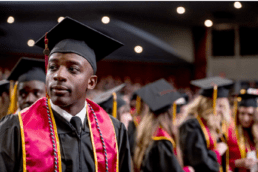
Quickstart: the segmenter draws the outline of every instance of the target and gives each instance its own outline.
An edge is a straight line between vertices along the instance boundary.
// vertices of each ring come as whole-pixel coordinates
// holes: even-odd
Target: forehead
[[[81,67],[81,69],[85,69],[85,71],[92,73],[93,73],[93,69],[90,63],[83,57],[75,53],[54,53],[50,56],[49,61],[49,63],[55,63],[63,65],[77,65]]]
[[[79,55],[75,53],[55,53],[51,55],[49,59],[50,63],[52,61],[66,61],[64,60],[74,61],[83,62],[81,63],[86,62],[84,63],[89,62],[86,59]]]
[[[256,108],[252,107],[245,107],[241,106],[239,109],[240,112],[250,113],[254,113],[254,109]]]
[[[18,90],[27,89],[27,90],[34,89],[45,89],[45,83],[40,81],[34,80],[30,81],[20,82],[18,85]]]

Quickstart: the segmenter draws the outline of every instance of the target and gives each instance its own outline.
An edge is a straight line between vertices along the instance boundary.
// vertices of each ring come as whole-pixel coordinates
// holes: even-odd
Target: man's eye
[[[79,68],[77,67],[69,67],[69,71],[74,72],[80,71],[79,70]]]
[[[26,93],[22,92],[24,93],[20,93],[20,95],[23,99],[24,98],[26,97]]]
[[[56,65],[49,65],[49,69],[51,70],[55,70],[57,68]]]
[[[38,97],[40,96],[40,91],[35,91],[34,94],[37,98]]]

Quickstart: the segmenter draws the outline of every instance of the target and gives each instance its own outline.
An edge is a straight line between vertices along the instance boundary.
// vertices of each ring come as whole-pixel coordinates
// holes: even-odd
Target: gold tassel
[[[172,119],[173,121],[173,125],[176,125],[176,118],[177,104],[175,103],[173,103],[173,119]]]
[[[137,114],[140,114],[141,104],[141,97],[137,96],[136,101],[136,110]]]
[[[218,89],[217,85],[214,85],[213,92],[213,112],[215,116],[217,115],[216,112],[216,108],[217,94],[217,89]]]
[[[113,92],[113,103],[112,116],[115,118],[117,118],[117,96],[115,92]]]
[[[13,114],[17,111],[18,107],[18,98],[17,93],[18,81],[17,81],[14,86],[12,90],[9,92],[11,92],[10,97],[10,104],[8,109],[8,113],[6,114]]]

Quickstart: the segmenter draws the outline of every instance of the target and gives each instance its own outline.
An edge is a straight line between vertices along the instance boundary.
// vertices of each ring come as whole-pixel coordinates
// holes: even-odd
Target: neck
[[[60,105],[60,109],[61,108],[72,115],[73,116],[74,116],[80,112],[84,107],[85,105],[85,101],[81,102],[77,102],[73,104],[67,106],[63,106],[61,107]]]

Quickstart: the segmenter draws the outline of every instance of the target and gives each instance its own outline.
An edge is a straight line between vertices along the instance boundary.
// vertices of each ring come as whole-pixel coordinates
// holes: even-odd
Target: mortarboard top
[[[41,81],[45,83],[46,78],[45,69],[45,61],[43,60],[30,58],[22,57],[17,63],[13,69],[12,70],[7,80],[11,80],[21,82],[36,80]]]
[[[241,97],[240,101],[239,106],[250,107],[258,107],[257,103],[258,93],[258,89],[253,88],[249,88],[247,89],[241,89],[239,94],[238,97]]]
[[[96,62],[102,59],[114,51],[122,46],[123,44],[114,39],[107,36],[94,29],[91,28],[69,17],[68,16],[50,30],[47,34],[48,42],[48,47],[50,51],[50,55],[54,53],[74,53],[79,55],[86,59],[89,62],[93,69],[94,73],[96,73],[97,67]],[[44,38],[45,40],[45,35],[34,44],[44,49],[45,47]]]
[[[149,106],[150,110],[156,114],[158,114],[169,109],[174,101],[181,97],[179,93],[164,79],[161,79],[149,84],[148,84],[137,91],[136,92],[137,95],[140,96],[143,101]]]
[[[109,90],[103,93],[102,93],[93,99],[94,102],[98,104],[105,110],[109,113],[111,113],[113,108],[113,93],[115,93],[121,90],[125,85],[126,84],[122,84]],[[118,96],[117,94],[117,109],[124,105],[125,103],[126,105],[126,103],[119,94]]]
[[[222,78],[222,77],[217,76],[215,77],[211,77],[197,80],[191,81],[192,86],[193,85],[201,88],[200,95],[202,95],[206,97],[213,97],[213,91],[214,85],[217,85],[218,88],[217,97],[218,98],[224,97],[228,97],[229,93],[230,86],[234,85],[232,80]]]
[[[5,92],[9,94],[10,82],[7,80],[1,80],[0,83],[0,97],[4,91]]]

